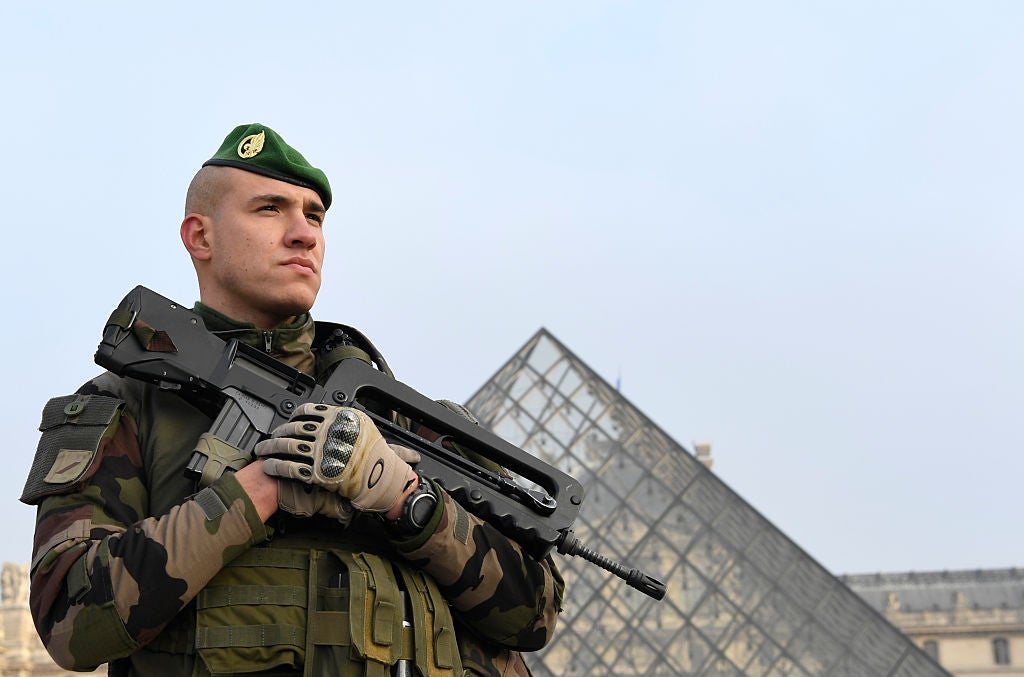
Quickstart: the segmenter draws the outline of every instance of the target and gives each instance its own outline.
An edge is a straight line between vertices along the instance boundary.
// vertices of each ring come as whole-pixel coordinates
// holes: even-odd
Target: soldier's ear
[[[183,220],[180,229],[181,239],[187,251],[194,260],[205,261],[211,258],[211,246],[209,217],[196,213],[189,213]]]

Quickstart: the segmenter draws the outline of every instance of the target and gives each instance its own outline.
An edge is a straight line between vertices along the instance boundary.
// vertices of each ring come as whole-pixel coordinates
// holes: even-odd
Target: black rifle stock
[[[385,439],[417,450],[422,455],[416,469],[442,486],[457,502],[513,539],[535,558],[545,557],[553,548],[563,554],[580,556],[620,577],[630,585],[657,600],[665,595],[665,585],[636,569],[628,569],[582,546],[571,530],[583,501],[585,491],[577,480],[358,359],[343,359],[322,387],[312,377],[236,340],[225,341],[208,332],[198,314],[139,285],[126,296],[105,326],[95,357],[97,364],[118,375],[139,379],[179,395],[215,419],[211,429],[200,438],[185,473],[204,485],[228,469],[239,469],[251,461],[253,448],[306,401],[359,408],[372,417]],[[442,444],[449,439],[489,459],[526,481],[527,485],[481,467]],[[367,408],[366,402],[403,415],[441,435],[431,442]]]

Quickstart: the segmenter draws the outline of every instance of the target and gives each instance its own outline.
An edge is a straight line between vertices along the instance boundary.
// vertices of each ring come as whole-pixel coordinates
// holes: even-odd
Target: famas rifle
[[[313,402],[358,408],[371,417],[386,440],[415,449],[422,455],[416,470],[438,483],[460,504],[513,539],[535,558],[545,557],[553,548],[562,554],[579,556],[624,579],[631,586],[659,601],[665,594],[665,585],[635,568],[626,568],[584,547],[571,530],[584,499],[584,489],[577,480],[357,358],[343,359],[322,386],[308,375],[234,339],[225,341],[207,331],[202,319],[192,311],[140,285],[125,297],[108,321],[95,356],[96,363],[117,375],[139,379],[181,396],[215,420],[210,430],[200,438],[184,472],[202,486],[226,471],[242,468],[253,458],[253,447],[304,403]],[[447,439],[504,468],[521,480],[484,468],[444,445]],[[431,441],[379,414],[393,410],[441,436]]]

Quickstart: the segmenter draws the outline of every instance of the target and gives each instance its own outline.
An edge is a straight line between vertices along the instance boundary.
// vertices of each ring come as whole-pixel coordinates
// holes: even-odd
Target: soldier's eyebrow
[[[315,212],[323,216],[326,212],[326,209],[319,201],[311,199],[307,201],[305,207],[306,211]]]
[[[278,205],[290,204],[293,200],[285,196],[276,194],[265,194],[253,196],[249,201],[253,203],[260,202],[267,202]]]

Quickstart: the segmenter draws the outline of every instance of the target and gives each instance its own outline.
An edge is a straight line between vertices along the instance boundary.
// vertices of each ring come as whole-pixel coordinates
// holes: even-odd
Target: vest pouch
[[[298,668],[304,665],[306,646],[307,608],[309,601],[309,551],[269,547],[253,547],[241,554],[221,570],[197,596],[195,648],[202,662],[213,676],[264,672],[277,668]]]
[[[413,621],[415,661],[420,674],[426,677],[461,677],[464,673],[453,619],[447,603],[434,580],[424,572],[403,566],[400,570],[409,599]]]
[[[391,673],[391,666],[399,661],[412,659],[411,632],[403,630],[403,607],[401,591],[391,563],[375,554],[334,549],[318,552],[311,566],[317,585],[317,598],[310,617],[313,661],[309,661],[307,676],[338,674],[355,677],[388,677]],[[347,588],[347,611],[335,611],[328,607],[340,607],[337,587]],[[335,667],[343,652],[351,670],[339,673]]]
[[[364,661],[352,652],[350,629],[350,597],[348,569],[337,552],[317,549],[310,552],[310,580],[311,584],[306,653],[307,658],[303,677],[337,676],[356,677],[364,674]]]
[[[395,562],[372,553],[332,548],[313,552],[310,559],[311,581],[315,581],[316,597],[310,603],[306,677],[341,675],[345,677],[390,677],[395,663],[408,661],[408,673],[430,677],[461,677],[462,669],[454,632],[454,625],[446,602],[432,579],[400,562]]]

